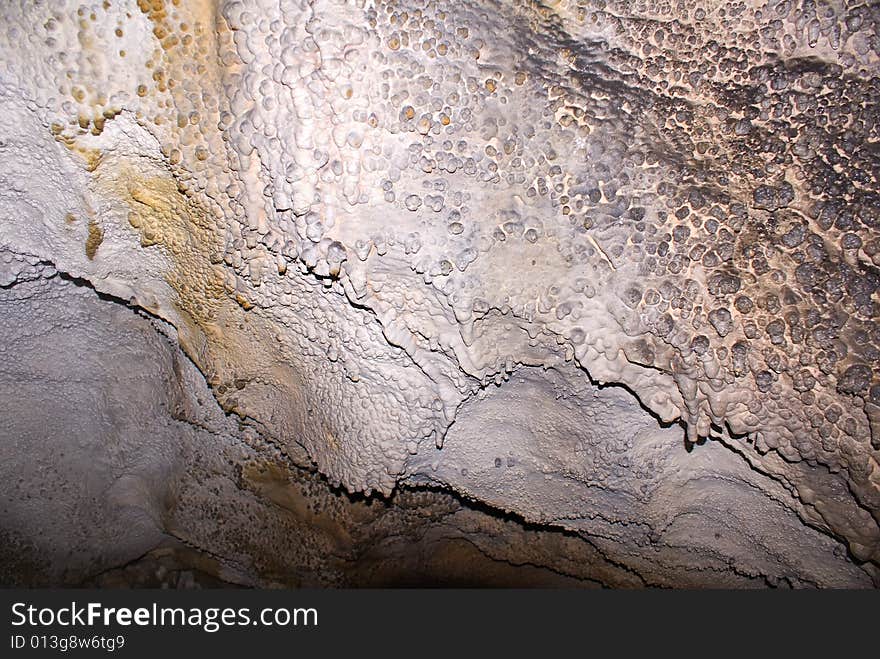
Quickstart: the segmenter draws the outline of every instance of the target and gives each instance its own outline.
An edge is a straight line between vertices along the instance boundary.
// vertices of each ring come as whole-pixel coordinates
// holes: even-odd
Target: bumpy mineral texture
[[[0,8],[0,483],[0,574],[6,584],[231,583],[246,585],[372,585],[442,583],[645,586],[878,586],[880,578],[880,8],[857,1],[478,0],[443,4],[427,0],[110,0],[87,2],[19,0]]]

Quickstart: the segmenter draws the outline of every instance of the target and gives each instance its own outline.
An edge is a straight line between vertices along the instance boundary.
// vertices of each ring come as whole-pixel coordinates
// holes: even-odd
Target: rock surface
[[[85,3],[23,1],[0,9],[0,400],[3,404],[0,573],[5,584],[119,583],[341,585],[448,583],[640,586],[758,586],[867,587],[880,585],[880,154],[880,11],[858,2],[638,2],[599,0],[524,2],[147,0]]]

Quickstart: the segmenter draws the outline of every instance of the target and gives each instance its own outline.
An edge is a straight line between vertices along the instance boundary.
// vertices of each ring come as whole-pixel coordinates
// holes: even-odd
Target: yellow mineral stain
[[[51,129],[55,139],[73,153],[81,158],[88,172],[93,172],[100,166],[102,159],[102,152],[98,149],[83,146],[78,143],[74,137],[67,137],[62,134],[62,128],[57,124],[53,124]],[[104,122],[101,121],[102,129]]]
[[[95,220],[90,220],[88,224],[88,236],[85,245],[85,252],[88,259],[93,260],[99,247],[103,241],[104,234],[102,229]]]
[[[297,519],[323,530],[339,545],[346,545],[351,542],[351,538],[334,518],[331,511],[316,513],[309,504],[309,500],[295,481],[291,479],[290,473],[284,466],[268,462],[248,463],[242,471],[241,483],[243,487],[264,497],[280,508],[290,513]]]
[[[236,302],[247,312],[255,306],[250,302],[243,296],[241,294],[237,294],[235,297]]]

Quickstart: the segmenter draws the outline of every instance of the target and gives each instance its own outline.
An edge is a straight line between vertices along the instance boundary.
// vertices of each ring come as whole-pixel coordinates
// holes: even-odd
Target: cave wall
[[[12,546],[38,546],[46,582],[91,579],[161,548],[226,581],[246,585],[375,583],[394,579],[394,564],[453,580],[471,555],[500,579],[526,579],[616,585],[871,585],[880,567],[880,396],[878,130],[879,15],[870,6],[843,2],[495,2],[487,0],[451,7],[430,2],[85,2],[26,2],[4,6],[0,42],[0,240],[4,363],[0,391],[11,422],[2,429],[4,531]],[[121,527],[127,541],[104,549]],[[6,574],[25,574],[9,556]]]

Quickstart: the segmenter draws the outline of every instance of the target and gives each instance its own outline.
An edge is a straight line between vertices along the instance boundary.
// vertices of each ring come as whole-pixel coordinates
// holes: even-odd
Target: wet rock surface
[[[234,2],[141,0],[91,4],[27,2],[5,7],[0,36],[0,350],[0,397],[10,419],[0,434],[4,466],[1,531],[16,550],[1,558],[5,581],[47,583],[143,582],[318,585],[436,582],[529,583],[629,586],[872,586],[880,580],[880,396],[878,119],[880,115],[880,12],[856,2],[490,2]],[[122,527],[127,541],[106,546]]]

